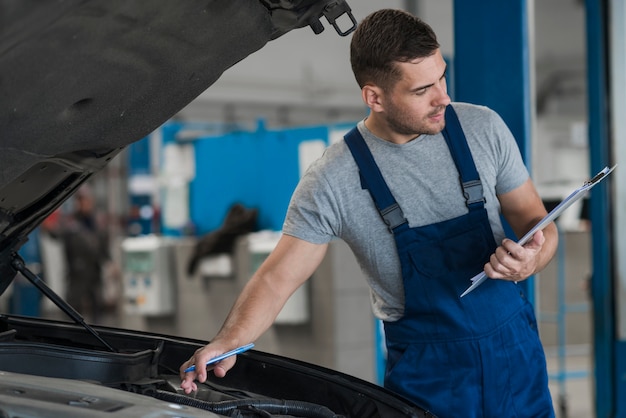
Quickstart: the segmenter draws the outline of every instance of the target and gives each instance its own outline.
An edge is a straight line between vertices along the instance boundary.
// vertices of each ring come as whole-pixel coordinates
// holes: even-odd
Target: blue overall
[[[386,321],[384,325],[388,355],[385,386],[409,399],[440,417],[553,417],[554,413],[548,385],[545,357],[539,338],[534,311],[517,284],[511,281],[489,280],[464,298],[459,296],[470,284],[470,278],[480,272],[497,246],[488,220],[480,179],[464,135],[452,106],[446,108],[446,127],[443,134],[460,175],[463,192],[469,213],[446,221],[419,227],[411,228],[387,186],[364,140],[355,127],[344,137],[359,167],[363,187],[368,189],[384,221],[394,235],[401,266],[405,298],[404,317],[394,322]]]

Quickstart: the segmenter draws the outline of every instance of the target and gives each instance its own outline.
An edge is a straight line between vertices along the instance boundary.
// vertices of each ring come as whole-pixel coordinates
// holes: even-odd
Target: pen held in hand
[[[249,344],[245,345],[224,353],[209,360],[205,364],[205,366],[211,365],[231,356],[239,354],[244,352],[254,347],[254,342]],[[195,371],[196,367],[197,366],[193,365],[184,370],[185,373]]]

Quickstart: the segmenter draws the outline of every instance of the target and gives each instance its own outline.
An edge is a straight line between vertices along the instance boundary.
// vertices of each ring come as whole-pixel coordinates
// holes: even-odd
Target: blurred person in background
[[[106,230],[99,225],[93,193],[89,186],[82,186],[74,196],[74,210],[64,221],[59,235],[63,242],[66,266],[67,288],[67,302],[93,322],[98,322],[105,308],[111,308],[106,306],[104,298],[103,273],[106,268],[111,265]]]

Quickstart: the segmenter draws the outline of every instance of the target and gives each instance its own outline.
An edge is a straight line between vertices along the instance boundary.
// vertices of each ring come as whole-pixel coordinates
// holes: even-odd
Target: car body
[[[5,314],[0,316],[0,417],[86,417],[109,416],[140,417],[423,417],[432,415],[399,396],[373,384],[322,367],[254,350],[239,355],[236,366],[223,379],[212,377],[190,397],[181,392],[178,367],[206,341],[87,324],[81,315],[54,293],[21,259],[19,252],[32,231],[80,187],[128,145],[148,135],[213,84],[225,70],[274,39],[309,25],[318,34],[323,28],[320,18],[325,17],[342,36],[348,33],[337,26],[334,19],[346,13],[354,20],[345,1],[287,0],[141,1],[115,0],[0,0],[0,294],[9,287],[19,272],[67,314],[68,321]]]

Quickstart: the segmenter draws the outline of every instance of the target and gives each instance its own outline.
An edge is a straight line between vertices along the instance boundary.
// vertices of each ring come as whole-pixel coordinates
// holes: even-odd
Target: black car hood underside
[[[295,28],[310,25],[319,31],[319,18],[341,2],[326,0],[189,0],[181,1],[159,0],[0,0],[0,295],[15,276],[7,261],[19,248],[32,230],[94,173],[98,171],[126,146],[146,136],[178,112],[216,81],[225,70],[274,39]]]
[[[207,89],[226,69],[263,46],[272,37],[273,27],[268,10],[257,1],[243,0],[204,1],[143,1],[109,0],[31,1],[15,0],[2,3],[0,26],[0,82],[2,141],[2,162],[0,170],[0,188],[15,179],[16,174],[36,161],[52,156],[83,150],[107,151],[124,146],[145,136]]]

